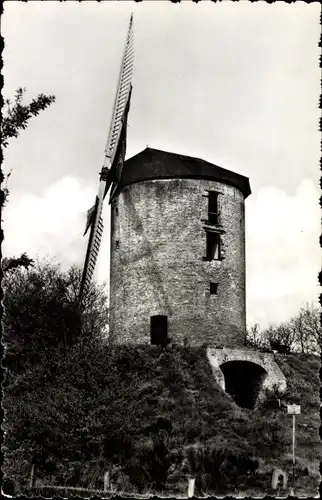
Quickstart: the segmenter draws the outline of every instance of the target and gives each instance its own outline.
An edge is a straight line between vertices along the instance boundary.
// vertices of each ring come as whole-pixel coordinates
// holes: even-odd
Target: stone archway
[[[225,389],[227,393],[229,393],[237,405],[244,408],[254,408],[263,385],[264,379],[266,378],[267,374],[266,370],[257,364],[249,361],[235,360],[223,363],[219,366],[224,376],[225,382]]]
[[[231,348],[219,348],[207,347],[207,356],[211,366],[214,377],[223,390],[232,393],[237,391],[239,395],[238,397],[241,398],[242,387],[247,387],[250,392],[246,398],[246,403],[250,405],[257,393],[256,399],[262,398],[265,389],[272,390],[277,389],[284,393],[286,389],[286,378],[274,360],[274,354],[269,352],[262,352],[257,350],[246,348],[233,349]],[[228,364],[233,362],[238,364]],[[244,400],[240,401],[244,404]]]

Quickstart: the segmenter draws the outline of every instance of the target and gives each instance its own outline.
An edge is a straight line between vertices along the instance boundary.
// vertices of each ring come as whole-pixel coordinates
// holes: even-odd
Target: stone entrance
[[[220,367],[224,375],[226,392],[230,394],[238,406],[246,408],[254,408],[264,381],[268,373],[260,366],[254,363],[247,361],[229,361],[223,364]]]
[[[254,408],[262,390],[266,388],[272,390],[277,387],[283,393],[286,389],[286,378],[274,360],[274,354],[248,349],[207,348],[207,356],[211,365],[213,373],[217,381],[225,391],[231,395],[234,400],[239,406],[247,408]]]

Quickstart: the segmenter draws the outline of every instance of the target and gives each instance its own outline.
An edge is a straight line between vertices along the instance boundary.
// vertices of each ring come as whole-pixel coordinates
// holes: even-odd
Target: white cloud
[[[54,258],[66,265],[73,263],[82,263],[86,246],[86,239],[81,237],[84,231],[86,219],[86,212],[93,203],[95,196],[94,189],[87,187],[82,187],[77,179],[70,177],[64,177],[49,187],[41,197],[33,194],[25,194],[20,197],[10,196],[8,205],[4,213],[4,228],[5,236],[3,252],[7,256],[18,255],[25,251],[32,257],[37,256]]]
[[[312,181],[307,179],[302,181],[299,185],[294,196],[290,196],[282,190],[275,187],[268,187],[260,188],[257,194],[250,197],[247,201],[246,239],[247,261],[247,287],[248,323],[257,322],[264,326],[271,322],[276,322],[287,320],[291,315],[295,314],[304,303],[317,300],[319,291],[318,282],[318,275],[320,268],[320,249],[319,245],[320,223],[319,195],[318,190]]]

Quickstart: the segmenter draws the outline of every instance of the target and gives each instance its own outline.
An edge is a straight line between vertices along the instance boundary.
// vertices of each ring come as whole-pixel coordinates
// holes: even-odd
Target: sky
[[[187,1],[176,4],[167,1],[121,2],[27,2],[5,1],[2,19],[4,97],[12,98],[17,87],[26,87],[26,101],[41,93],[54,94],[57,101],[30,122],[27,129],[5,149],[4,170],[12,173],[9,181],[10,199],[3,215],[5,236],[2,252],[9,257],[26,252],[32,257],[54,257],[65,268],[72,264],[83,264],[87,241],[83,234],[87,210],[92,206],[98,184],[98,174],[102,166],[121,58],[130,14],[134,13],[135,33],[135,61],[128,131],[127,158],[148,147],[201,158],[250,178],[252,194],[246,201],[246,279],[248,324],[259,323],[264,329],[268,324],[286,321],[308,302],[317,302],[320,264],[319,164],[320,153],[319,112],[318,105],[320,89],[319,47],[319,3],[250,2],[246,1],[213,3],[205,0],[198,3]],[[109,210],[107,205],[103,212],[105,230],[95,277],[100,282],[107,281],[109,273]]]

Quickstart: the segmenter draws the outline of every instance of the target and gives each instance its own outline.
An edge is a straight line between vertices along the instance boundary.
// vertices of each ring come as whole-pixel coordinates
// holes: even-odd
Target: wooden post
[[[291,493],[294,497],[295,481],[295,418],[296,414],[300,414],[301,413],[301,409],[300,405],[292,404],[294,405],[287,405],[287,408],[288,414],[291,414],[293,418],[293,423],[292,444],[292,455],[293,469],[293,473]]]
[[[190,498],[194,496],[195,482],[195,478],[189,478],[188,481],[188,498]]]
[[[36,465],[32,464],[30,478],[29,487],[32,488],[34,487],[34,472],[35,466]]]
[[[292,442],[293,460],[293,481],[292,479],[293,492],[294,494],[295,480],[295,417],[296,419],[295,414],[292,415],[293,419],[293,435]]]
[[[104,492],[110,491],[109,490],[110,485],[109,478],[109,471],[106,471],[104,475]]]

